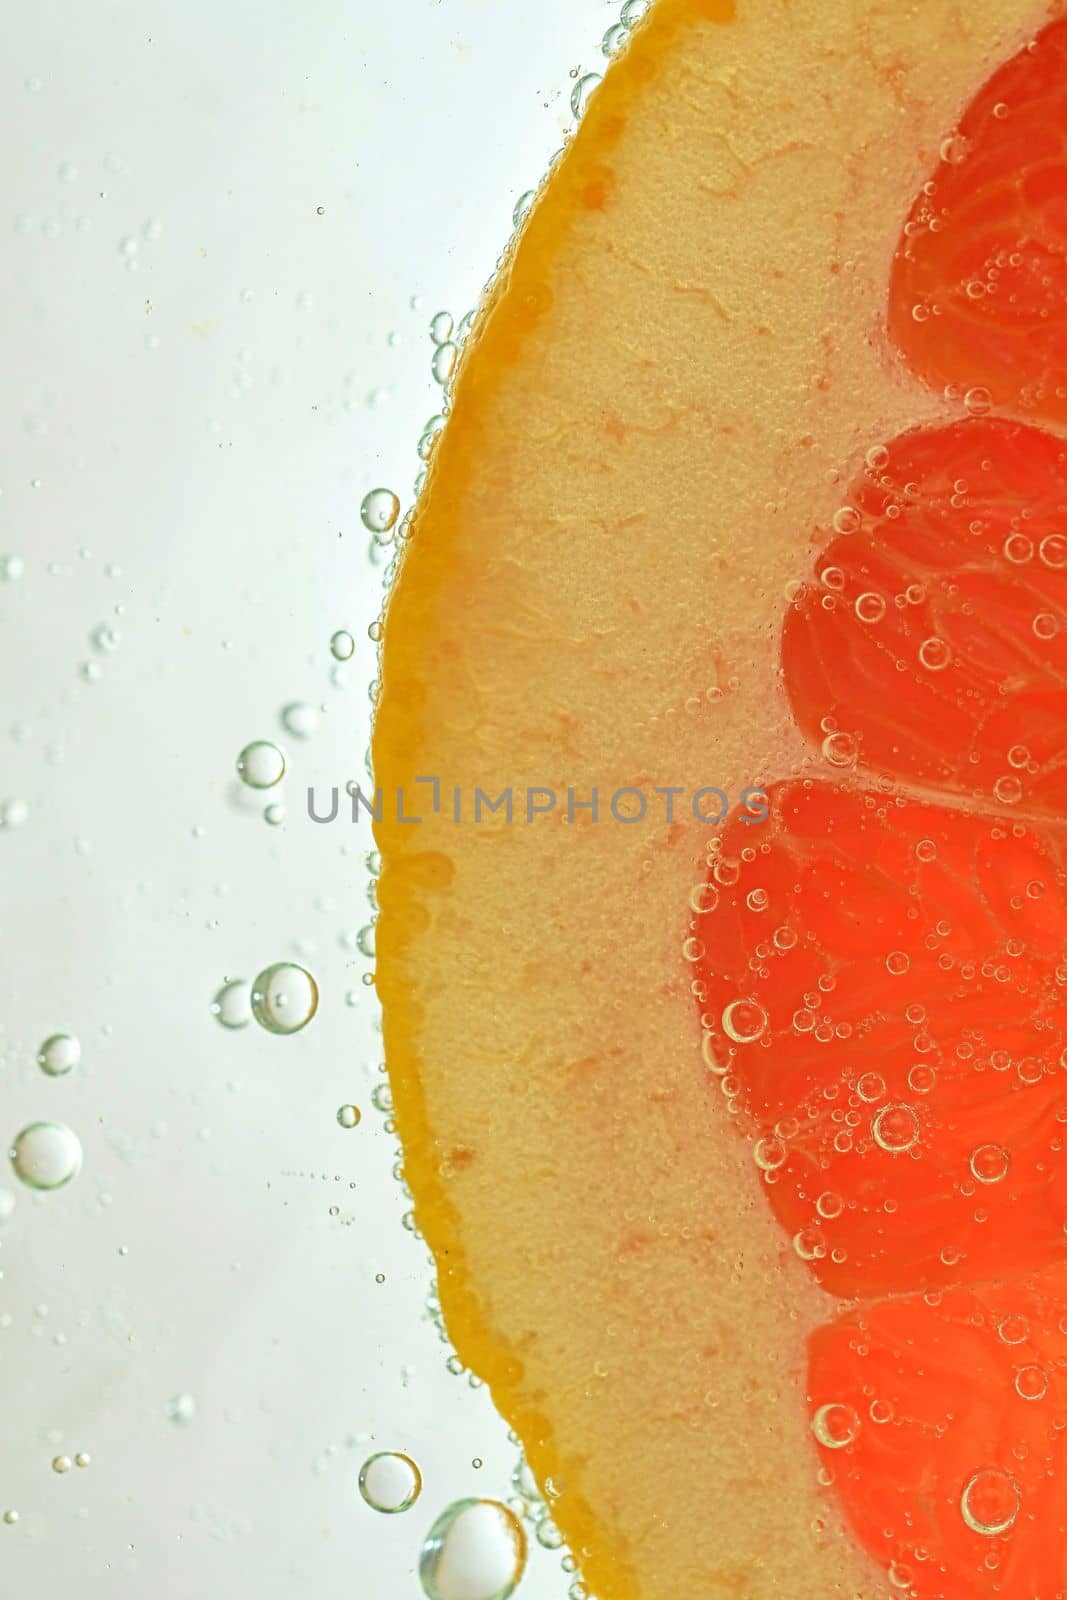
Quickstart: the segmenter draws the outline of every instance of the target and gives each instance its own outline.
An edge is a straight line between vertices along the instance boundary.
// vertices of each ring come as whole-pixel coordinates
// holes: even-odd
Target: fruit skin
[[[992,1595],[1062,1600],[1067,1591],[1061,1551],[1067,1530],[1063,1508],[1064,1430],[1067,1425],[1067,1268],[1060,1262],[1031,1277],[991,1286],[887,1300],[846,1311],[811,1335],[808,1384],[813,1415],[824,1405],[847,1407],[855,1416],[855,1439],[838,1448],[815,1445],[857,1535],[894,1571],[901,1589],[916,1600],[973,1600]],[[1018,1509],[1011,1527],[998,1535],[973,1531],[961,1513],[961,1496],[975,1474],[995,1473],[985,1504],[1007,1521],[1017,1497]]]
[[[943,153],[909,214],[891,278],[888,314],[890,335],[918,373],[936,388],[979,389],[995,404],[1043,422],[1067,423],[1067,68],[1067,19],[1052,23],[985,83],[943,145]]]

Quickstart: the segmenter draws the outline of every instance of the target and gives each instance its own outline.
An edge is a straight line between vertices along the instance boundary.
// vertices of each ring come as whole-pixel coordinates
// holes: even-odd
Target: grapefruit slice
[[[598,92],[478,318],[387,615],[373,759],[384,800],[377,977],[396,1113],[418,1223],[437,1259],[442,1306],[453,1341],[516,1429],[598,1600],[822,1599],[884,1592],[885,1558],[848,1495],[839,1502],[858,1537],[844,1537],[811,1440],[807,1340],[832,1305],[760,1195],[767,1188],[713,1083],[693,995],[704,953],[696,934],[678,957],[688,918],[702,919],[716,799],[824,764],[796,724],[779,675],[781,618],[806,565],[805,529],[840,526],[848,484],[883,441],[957,420],[959,399],[918,387],[886,338],[884,306],[900,224],[964,107],[1049,14],[1028,0],[925,0],[922,11],[866,0],[659,0]],[[477,790],[514,809],[474,814]],[[988,1483],[974,1502],[997,1515]]]

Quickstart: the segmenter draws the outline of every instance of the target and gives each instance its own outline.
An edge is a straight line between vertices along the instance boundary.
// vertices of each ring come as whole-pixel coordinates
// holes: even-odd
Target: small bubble
[[[275,786],[285,775],[286,765],[284,755],[278,747],[267,741],[254,741],[244,747],[237,758],[236,769],[243,782],[249,787],[256,789],[265,789]]]
[[[286,807],[277,801],[266,806],[263,813],[264,819],[269,826],[276,827],[283,825],[287,817]]]
[[[452,340],[454,329],[454,321],[452,315],[447,311],[440,311],[432,318],[429,330],[431,339],[435,346],[441,347]]]
[[[81,1049],[79,1041],[73,1036],[61,1032],[46,1039],[37,1052],[37,1063],[43,1072],[52,1077],[62,1076],[68,1073],[80,1063]]]
[[[387,532],[394,527],[400,512],[400,503],[398,497],[390,489],[378,488],[369,492],[362,502],[360,515],[365,529],[374,534],[381,534]]]
[[[858,596],[854,604],[855,613],[859,621],[869,624],[873,624],[882,620],[886,613],[887,607],[885,599],[878,594],[868,591]]]
[[[0,803],[0,829],[9,830],[14,830],[23,826],[29,818],[29,807],[24,801],[17,799],[10,799]]]
[[[1010,1158],[1008,1152],[997,1143],[987,1143],[977,1147],[972,1151],[969,1162],[971,1172],[975,1179],[984,1184],[994,1184],[1000,1182],[1007,1176],[1010,1166]]]
[[[1013,775],[1003,775],[996,780],[993,785],[993,795],[998,802],[1005,805],[1016,805],[1023,796],[1023,786],[1021,780]]]
[[[435,382],[442,386],[448,385],[454,374],[458,359],[458,348],[455,343],[450,341],[441,345],[435,350],[431,365],[431,371]]]
[[[885,966],[890,975],[899,976],[906,974],[910,969],[910,957],[903,951],[891,951],[885,958]]]
[[[860,1431],[860,1419],[854,1408],[847,1404],[829,1403],[819,1407],[812,1417],[811,1430],[818,1443],[829,1449],[841,1449],[854,1442]]]
[[[764,1171],[775,1171],[783,1165],[788,1155],[787,1147],[780,1138],[764,1138],[757,1141],[753,1148],[753,1156],[758,1167]]]
[[[449,1506],[436,1520],[425,1539],[420,1553],[419,1576],[426,1600],[509,1600],[525,1571],[527,1556],[526,1536],[515,1514],[506,1506],[494,1500],[464,1499]]]
[[[861,525],[861,516],[857,509],[846,504],[835,511],[832,518],[832,525],[835,532],[842,535],[847,535],[857,532]]]
[[[19,1511],[12,1509],[8,1509],[3,1512],[3,1521],[6,1525],[13,1526],[19,1521]]]
[[[342,1128],[349,1129],[355,1128],[361,1122],[361,1113],[358,1107],[353,1104],[345,1104],[339,1108],[336,1115],[337,1121]]]
[[[954,133],[942,141],[939,152],[941,160],[947,164],[957,165],[963,162],[968,154],[969,146],[968,140],[958,133]]]
[[[727,1004],[721,1018],[723,1030],[732,1041],[741,1044],[750,1043],[759,1039],[766,1030],[768,1019],[766,1012],[754,999],[741,999]]]
[[[65,1125],[48,1122],[36,1122],[25,1127],[17,1136],[8,1152],[14,1172],[26,1186],[43,1191],[57,1190],[70,1182],[79,1173],[82,1162],[82,1147],[76,1134]]]
[[[1028,1365],[1019,1369],[1015,1377],[1015,1388],[1020,1397],[1029,1401],[1037,1401],[1044,1397],[1048,1389],[1048,1377],[1044,1370],[1036,1365]]]
[[[23,558],[14,554],[0,555],[0,580],[10,582],[19,580],[25,573],[25,563]]]
[[[374,1454],[365,1461],[359,1473],[358,1484],[359,1491],[366,1504],[376,1511],[389,1515],[395,1515],[409,1510],[418,1499],[422,1489],[422,1477],[417,1464],[404,1453],[384,1451]]]
[[[196,1412],[196,1403],[193,1395],[187,1392],[182,1392],[171,1398],[165,1406],[165,1414],[169,1420],[180,1426],[188,1426],[194,1420]]]
[[[593,94],[602,81],[602,75],[594,72],[583,75],[576,81],[572,90],[570,101],[572,115],[579,120],[584,115]]]
[[[74,1463],[77,1468],[84,1469],[90,1466],[92,1459],[90,1453],[82,1451],[77,1453],[74,1458]]]
[[[210,1006],[211,1013],[222,1026],[228,1029],[238,1029],[246,1026],[252,1021],[252,1008],[251,1003],[252,985],[245,979],[228,980],[217,992]]]
[[[1015,565],[1027,564],[1033,557],[1033,543],[1027,536],[1017,533],[1012,533],[1006,538],[1002,547],[1002,551],[1007,560]]]
[[[91,632],[89,637],[91,645],[98,651],[105,654],[109,654],[117,650],[121,641],[121,634],[111,623],[104,622],[97,625]]]
[[[70,1470],[73,1464],[71,1458],[65,1455],[59,1455],[53,1458],[51,1465],[54,1472],[58,1474],[65,1474]]]
[[[934,672],[944,670],[950,663],[952,659],[951,649],[947,642],[934,636],[923,641],[919,646],[918,655],[919,662],[926,670]]]
[[[302,740],[309,739],[314,733],[318,724],[319,713],[315,707],[305,702],[291,702],[282,708],[280,719],[287,732],[292,736]]]
[[[330,638],[330,651],[336,661],[347,661],[353,656],[355,649],[355,641],[353,635],[346,630],[338,630]]]
[[[253,982],[251,996],[252,1014],[263,1028],[274,1034],[287,1035],[301,1030],[312,1020],[318,1008],[318,987],[312,975],[303,968],[292,963],[281,962],[264,969]]]
[[[852,767],[856,763],[858,756],[858,744],[853,735],[843,731],[837,731],[825,736],[821,748],[823,757],[830,765],[840,768]]]
[[[966,1526],[979,1535],[994,1537],[1007,1532],[1015,1522],[1021,1503],[1021,1493],[1017,1482],[1008,1473],[996,1468],[987,1468],[976,1472],[969,1478],[962,1492],[960,1503],[961,1513]]]
[[[884,1078],[879,1074],[872,1072],[861,1074],[855,1085],[857,1096],[868,1103],[872,1103],[882,1097],[886,1092],[886,1084]]]
[[[993,401],[991,391],[986,386],[975,386],[967,390],[964,395],[964,405],[970,415],[974,416],[984,416],[992,409]]]
[[[1046,641],[1056,637],[1060,629],[1059,621],[1052,613],[1040,612],[1035,615],[1032,624],[1032,630],[1037,638]]]
[[[881,1149],[891,1153],[900,1153],[912,1149],[918,1141],[920,1130],[919,1120],[914,1110],[908,1105],[899,1103],[883,1106],[876,1114],[871,1123],[872,1136]]]
[[[1043,564],[1054,570],[1059,570],[1067,566],[1067,536],[1057,533],[1051,533],[1040,542],[1038,553]]]

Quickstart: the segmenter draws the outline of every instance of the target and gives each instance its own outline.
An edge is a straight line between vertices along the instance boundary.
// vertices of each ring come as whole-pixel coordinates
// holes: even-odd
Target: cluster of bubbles
[[[287,1035],[301,1031],[315,1016],[319,1001],[318,985],[312,974],[293,962],[277,962],[263,969],[252,982],[240,978],[227,980],[217,992],[209,1008],[222,1027],[232,1030],[243,1028],[254,1020],[269,1033]]]
[[[81,1142],[74,1130],[61,1123],[42,1120],[27,1124],[15,1137],[7,1151],[14,1174],[27,1187],[43,1192],[61,1189],[80,1173],[83,1157]],[[65,1077],[81,1062],[81,1047],[77,1037],[60,1031],[46,1038],[36,1052],[36,1061],[42,1073],[51,1078]],[[13,1208],[13,1198],[0,1196],[0,1221],[5,1220]]]

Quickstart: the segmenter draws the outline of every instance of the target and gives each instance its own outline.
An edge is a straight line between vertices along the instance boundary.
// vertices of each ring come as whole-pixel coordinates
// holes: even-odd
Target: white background
[[[430,376],[430,316],[472,307],[509,235],[512,208],[570,129],[571,72],[604,69],[599,41],[618,13],[606,0],[232,0],[227,4],[38,0],[10,15],[2,61],[4,362],[0,398],[0,552],[23,558],[24,576],[0,585],[0,799],[28,806],[25,825],[0,831],[0,1151],[26,1122],[49,1117],[71,1124],[85,1145],[84,1171],[67,1190],[39,1196],[0,1173],[17,1206],[0,1235],[0,1506],[21,1518],[0,1528],[2,1593],[182,1599],[416,1600],[418,1545],[437,1512],[461,1494],[508,1495],[516,1453],[485,1395],[452,1373],[425,1306],[430,1279],[423,1247],[404,1230],[394,1142],[369,1097],[380,1076],[374,1005],[353,935],[369,921],[366,824],[310,825],[303,794],[362,774],[382,568],[371,564],[358,505],[377,483],[410,500],[419,432],[442,399]],[[219,983],[286,957],[304,961],[321,984],[320,1013],[303,1034],[224,1033],[208,1010]],[[424,1470],[424,1496],[407,1516],[377,1517],[355,1490],[360,1462],[382,1447],[408,1450]],[[238,749],[252,738],[276,738],[289,757],[288,824],[273,830],[233,774]],[[80,1037],[84,1060],[68,1078],[47,1079],[34,1064],[40,1041],[58,1029]],[[560,1553],[534,1550],[522,1600],[563,1599]],[[295,699],[324,708],[310,741],[284,735],[278,712]],[[331,682],[330,634],[344,627],[360,641],[341,684]],[[111,655],[93,649],[89,634],[106,621],[122,635]],[[90,1451],[92,1466],[56,1476],[52,1456]],[[184,1392],[196,1399],[187,1427],[167,1418],[167,1403]],[[335,1111],[350,1100],[364,1112],[357,1130],[341,1130]]]

